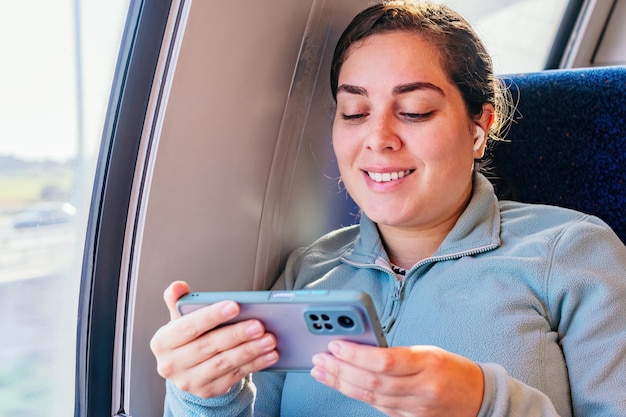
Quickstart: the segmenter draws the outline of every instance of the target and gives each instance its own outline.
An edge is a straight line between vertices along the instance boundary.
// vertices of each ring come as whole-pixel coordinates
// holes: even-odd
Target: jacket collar
[[[433,256],[423,261],[443,259],[450,259],[488,251],[494,249],[500,245],[500,226],[501,222],[498,202],[492,185],[481,173],[475,173],[473,179],[473,190],[471,199],[467,207]],[[348,263],[382,265],[389,264],[389,259],[383,246],[376,224],[362,212],[360,223],[360,233],[352,249],[345,253],[343,257]]]

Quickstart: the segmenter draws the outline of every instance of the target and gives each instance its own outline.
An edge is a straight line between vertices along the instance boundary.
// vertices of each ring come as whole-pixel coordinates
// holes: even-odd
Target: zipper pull
[[[394,316],[390,316],[386,323],[382,326],[382,329],[385,334],[386,334],[390,331],[394,324],[396,320]]]
[[[395,285],[394,291],[392,295],[392,299],[394,302],[398,302],[400,300],[401,296],[402,289],[403,285],[402,286],[402,281],[397,281]]]

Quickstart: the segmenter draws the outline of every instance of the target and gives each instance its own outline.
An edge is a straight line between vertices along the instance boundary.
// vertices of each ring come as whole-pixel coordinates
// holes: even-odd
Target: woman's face
[[[439,53],[418,35],[405,32],[395,32],[371,36],[351,46],[339,74],[336,113],[333,126],[333,144],[342,179],[349,193],[368,217],[381,226],[390,226],[426,230],[446,224],[453,225],[464,209],[471,194],[474,159],[482,156],[484,144],[477,150],[473,150],[477,125],[469,116],[458,88],[449,80],[440,63]],[[488,115],[483,114],[482,120],[491,120],[491,111],[487,108]],[[485,123],[480,126],[486,131],[489,125]]]

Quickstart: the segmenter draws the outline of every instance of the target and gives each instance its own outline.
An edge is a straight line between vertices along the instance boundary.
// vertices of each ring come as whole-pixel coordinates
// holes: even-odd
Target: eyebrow
[[[440,94],[445,97],[445,92],[439,87],[434,84],[427,82],[415,82],[411,83],[401,84],[394,87],[392,91],[392,95],[398,95],[411,92],[418,90],[429,90],[434,91]],[[337,93],[343,92],[356,95],[360,95],[366,97],[368,96],[367,90],[361,87],[351,85],[347,84],[342,84],[337,87]]]
[[[414,82],[412,83],[402,84],[397,86],[393,88],[392,93],[393,95],[397,95],[406,93],[418,90],[431,90],[436,92],[440,94],[445,97],[445,92],[441,88],[434,84],[427,82]]]
[[[346,84],[342,84],[337,87],[337,93],[344,92],[351,94],[357,95],[361,95],[366,97],[368,96],[367,92],[364,88]]]

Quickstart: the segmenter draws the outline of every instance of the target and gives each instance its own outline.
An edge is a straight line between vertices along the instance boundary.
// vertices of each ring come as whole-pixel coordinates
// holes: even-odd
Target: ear
[[[475,159],[483,158],[487,142],[489,130],[493,123],[494,119],[494,109],[492,105],[486,102],[483,106],[482,111],[479,117],[475,122],[475,130],[473,150]]]

